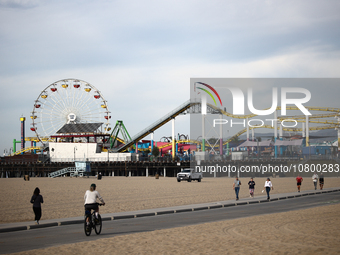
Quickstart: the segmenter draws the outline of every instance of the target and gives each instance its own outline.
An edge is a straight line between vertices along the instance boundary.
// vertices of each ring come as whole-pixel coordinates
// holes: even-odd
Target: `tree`
[[[154,146],[152,150],[152,154],[154,157],[158,157],[159,155],[159,148],[155,146]]]

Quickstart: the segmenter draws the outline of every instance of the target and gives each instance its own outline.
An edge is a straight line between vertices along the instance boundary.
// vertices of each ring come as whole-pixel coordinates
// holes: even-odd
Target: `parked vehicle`
[[[177,181],[179,182],[183,180],[188,180],[186,181],[191,182],[191,180],[198,180],[196,181],[201,182],[202,177],[203,179],[203,174],[201,172],[197,172],[193,169],[189,168],[185,168],[187,169],[184,169],[180,172],[177,175]]]

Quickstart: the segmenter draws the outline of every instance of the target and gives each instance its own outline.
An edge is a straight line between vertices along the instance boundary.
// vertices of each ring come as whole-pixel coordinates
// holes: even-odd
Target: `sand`
[[[43,249],[22,252],[17,254],[171,254],[340,254],[340,244],[338,240],[340,232],[340,204],[333,204],[309,209],[237,219],[155,231],[118,236],[111,238],[103,238],[99,240],[64,245]],[[232,188],[233,178],[204,178],[201,183],[195,182],[189,183],[185,182],[177,183],[176,178],[161,178],[157,180],[151,177],[103,177],[102,181],[93,178],[64,178],[51,179],[47,178],[32,178],[28,182],[21,179],[0,179],[1,191],[1,202],[7,206],[0,209],[3,222],[33,221],[34,215],[29,202],[35,187],[39,187],[45,201],[42,208],[43,214],[42,219],[48,219],[83,216],[83,195],[92,182],[97,184],[97,189],[104,198],[107,205],[100,208],[101,214],[180,205],[219,201],[235,199],[235,194]],[[274,189],[271,194],[278,193],[296,192],[296,182],[294,178],[272,178]],[[249,178],[241,178],[240,200],[249,196],[248,185]],[[326,178],[325,183],[325,188],[334,187],[340,187],[340,178]],[[261,191],[265,180],[264,178],[256,178],[255,196],[262,195]],[[306,178],[302,184],[302,190],[310,190],[314,188],[311,178]]]
[[[44,203],[42,206],[42,216],[41,220],[83,216],[84,212],[84,194],[92,182],[97,184],[97,189],[107,204],[99,209],[101,214],[126,211],[130,211],[154,208],[200,203],[221,201],[235,199],[235,194],[232,188],[233,178],[204,178],[201,183],[195,181],[190,183],[186,182],[177,183],[176,178],[164,178],[156,179],[152,177],[103,177],[102,181],[94,178],[77,178],[61,177],[59,178],[31,178],[29,182],[19,178],[0,178],[1,195],[0,202],[6,206],[0,208],[0,223],[4,223],[26,221],[34,221],[34,215],[30,201],[32,195],[35,187],[39,187],[44,199]],[[274,189],[270,194],[293,192],[297,191],[296,182],[294,178],[272,178]],[[249,178],[241,178],[240,200],[249,196],[248,184]],[[325,178],[325,188],[334,187],[340,187],[340,178]],[[256,178],[255,196],[263,195],[261,191],[265,181],[265,178]],[[310,190],[314,189],[313,183],[311,178],[306,178],[302,184],[301,190]]]
[[[127,235],[110,238],[104,238],[97,240],[64,245],[18,253],[31,255],[40,254],[52,255],[63,254],[234,254],[340,254],[340,244],[338,240],[340,231],[340,204],[335,204],[302,210],[257,216],[189,226]]]

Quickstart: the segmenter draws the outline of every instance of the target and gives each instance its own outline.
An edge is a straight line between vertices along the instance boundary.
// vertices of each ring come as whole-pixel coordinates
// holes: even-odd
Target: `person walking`
[[[299,174],[296,178],[297,184],[298,192],[300,192],[301,182],[302,184],[303,179]]]
[[[43,203],[43,198],[41,194],[40,196],[40,190],[37,186],[34,191],[33,195],[30,201],[33,205],[33,212],[34,210],[36,224],[39,224],[40,219],[42,214],[41,207],[41,203]]]
[[[317,187],[318,177],[317,173],[314,173],[312,177],[313,183],[316,191]]]
[[[267,200],[271,199],[270,198],[270,195],[269,194],[271,189],[273,189],[273,186],[271,180],[270,182],[270,178],[266,178],[268,179],[265,181],[263,192],[265,188],[267,195]]]
[[[250,196],[252,198],[254,198],[254,193],[255,181],[254,183],[253,178],[251,178],[249,182],[248,181]]]
[[[235,191],[236,196],[236,200],[239,200],[239,193],[241,182],[237,176],[233,184],[233,188]]]
[[[324,185],[324,177],[322,173],[321,172],[319,179],[320,190],[322,190]]]

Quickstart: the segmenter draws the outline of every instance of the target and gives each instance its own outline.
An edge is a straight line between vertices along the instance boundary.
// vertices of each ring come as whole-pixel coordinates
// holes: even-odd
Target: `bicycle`
[[[84,229],[86,236],[90,236],[92,229],[94,229],[96,234],[98,235],[101,233],[102,227],[102,220],[100,215],[98,212],[98,217],[97,219],[95,215],[95,211],[94,209],[91,215],[91,211],[86,210],[85,213]],[[88,220],[89,224],[87,224],[87,219],[90,219]],[[97,204],[100,206],[102,206],[102,204]]]

